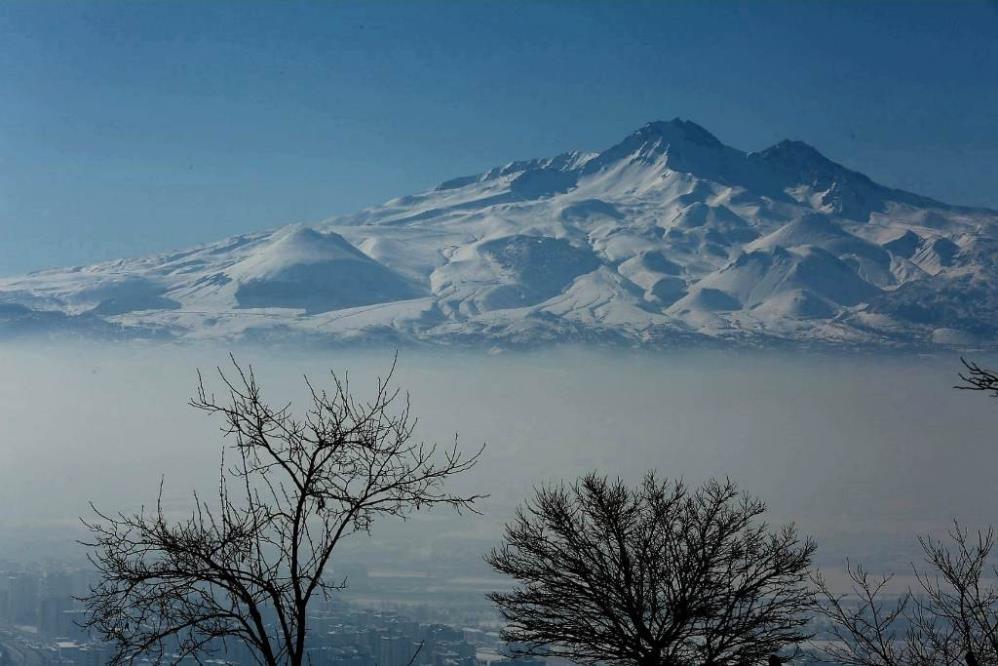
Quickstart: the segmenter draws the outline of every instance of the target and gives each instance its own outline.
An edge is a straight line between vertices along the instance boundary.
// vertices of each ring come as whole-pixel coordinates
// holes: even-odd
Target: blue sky
[[[285,223],[316,221],[515,159],[606,147],[649,120],[679,116],[699,122],[732,146],[754,151],[784,138],[804,139],[829,156],[880,181],[957,203],[998,207],[998,6],[994,3],[827,3],[451,2],[311,3],[193,2],[6,2],[0,11],[0,275],[164,250]]]

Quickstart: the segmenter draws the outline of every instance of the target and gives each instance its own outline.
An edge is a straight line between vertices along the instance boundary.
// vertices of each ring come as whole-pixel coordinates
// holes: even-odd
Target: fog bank
[[[488,443],[481,464],[453,487],[490,493],[481,517],[435,517],[377,531],[374,536],[381,565],[469,561],[469,572],[480,570],[480,551],[495,540],[500,525],[535,484],[571,478],[592,468],[633,480],[649,468],[696,483],[710,476],[728,476],[769,503],[775,521],[792,520],[819,540],[822,561],[837,561],[846,554],[900,568],[912,557],[915,534],[943,528],[955,516],[973,526],[996,520],[995,470],[998,466],[998,400],[953,390],[960,361],[955,357],[872,358],[788,355],[599,353],[571,350],[497,355],[406,351],[401,352],[395,381],[410,392],[420,438],[448,443],[456,432],[469,450]],[[227,350],[131,346],[7,346],[0,348],[0,527],[8,531],[71,526],[91,501],[107,509],[134,508],[154,500],[159,479],[165,478],[167,501],[183,507],[193,488],[209,488],[218,470],[220,439],[216,421],[186,405],[198,369],[209,370],[226,360]],[[391,363],[392,350],[311,352],[246,348],[233,350],[242,362],[253,364],[266,393],[276,402],[304,400],[303,373],[321,384],[328,369],[349,372],[361,396]]]

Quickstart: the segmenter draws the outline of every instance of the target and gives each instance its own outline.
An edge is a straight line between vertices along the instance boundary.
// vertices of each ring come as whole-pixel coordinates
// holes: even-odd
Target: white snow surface
[[[232,340],[509,346],[586,342],[649,347],[715,345],[933,348],[993,347],[998,340],[998,211],[954,206],[883,186],[832,162],[805,143],[786,141],[758,153],[746,153],[725,145],[696,123],[678,120],[648,124],[607,150],[512,163],[323,223],[238,236],[183,251],[0,279],[0,335],[73,335],[204,340]]]

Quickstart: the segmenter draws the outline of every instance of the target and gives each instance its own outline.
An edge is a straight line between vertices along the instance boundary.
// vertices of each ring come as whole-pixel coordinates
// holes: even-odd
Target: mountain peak
[[[811,145],[799,140],[784,139],[778,143],[758,153],[759,157],[770,163],[786,165],[819,165],[825,168],[833,167],[839,169],[845,168],[829,159]]]
[[[712,134],[700,125],[677,117],[668,121],[654,121],[648,123],[629,135],[619,143],[605,150],[584,165],[584,172],[594,172],[621,160],[637,160],[653,164],[666,154],[671,168],[693,172],[717,162],[718,155],[731,152],[742,154],[726,146]]]
[[[807,184],[826,189],[833,186],[854,188],[859,187],[865,190],[878,190],[885,189],[875,183],[864,174],[857,172],[829,159],[809,144],[794,140],[783,140],[773,146],[751,156],[782,172],[793,180],[801,184]]]
[[[691,121],[677,117],[667,121],[655,121],[647,123],[634,134],[646,138],[661,138],[669,142],[682,141],[705,146],[723,146],[720,140],[703,127]]]

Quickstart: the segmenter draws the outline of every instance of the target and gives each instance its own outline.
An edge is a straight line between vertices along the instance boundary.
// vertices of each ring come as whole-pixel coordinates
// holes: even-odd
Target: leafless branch
[[[181,520],[170,519],[163,510],[162,487],[155,507],[130,514],[94,511],[84,522],[91,532],[89,558],[101,575],[86,598],[89,627],[118,646],[112,664],[130,664],[147,657],[158,663],[175,663],[225,650],[227,641],[242,641],[261,665],[301,665],[305,657],[308,606],[317,596],[327,597],[344,586],[326,576],[336,547],[352,533],[368,531],[377,519],[389,517],[404,519],[416,511],[437,506],[473,510],[481,495],[454,496],[443,488],[448,479],[475,466],[483,450],[466,456],[455,443],[444,449],[412,440],[415,424],[408,397],[390,384],[395,364],[367,402],[352,395],[348,378],[332,375],[330,389],[319,389],[306,379],[311,403],[302,417],[294,416],[290,403],[275,407],[265,400],[252,368],[243,368],[232,357],[230,371],[217,370],[224,393],[220,400],[208,391],[200,373],[191,406],[222,420],[222,431],[235,453],[230,464],[223,455],[216,500],[210,503],[195,494],[192,514]]]

